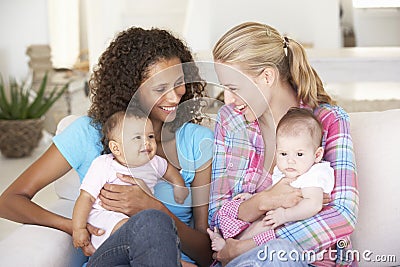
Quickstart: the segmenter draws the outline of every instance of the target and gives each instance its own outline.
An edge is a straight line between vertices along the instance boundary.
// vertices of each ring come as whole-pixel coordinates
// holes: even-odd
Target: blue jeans
[[[96,251],[90,258],[87,267],[93,266],[97,267],[104,266],[106,267],[115,266],[181,266],[180,259],[180,255],[179,240],[174,222],[169,216],[162,212],[155,210],[145,210],[133,216],[119,229],[106,240]]]
[[[308,266],[307,262],[301,260],[301,256],[299,259],[295,259],[297,254],[300,255],[302,250],[296,245],[286,240],[280,239],[276,239],[268,242],[264,245],[259,246],[235,258],[226,265],[226,267],[258,267],[265,266],[282,267],[287,267]]]

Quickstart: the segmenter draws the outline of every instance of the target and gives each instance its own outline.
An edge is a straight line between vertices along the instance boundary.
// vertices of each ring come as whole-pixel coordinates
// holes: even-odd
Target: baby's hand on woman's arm
[[[268,211],[263,219],[264,225],[270,225],[272,230],[283,224],[287,222],[287,220],[285,214],[286,209],[280,207],[274,210]]]
[[[174,197],[175,201],[179,204],[183,204],[189,193],[189,189],[185,186],[178,185],[174,185],[173,189],[174,193]]]
[[[100,229],[89,224],[87,224],[87,228],[79,228],[76,230],[74,230],[72,235],[73,237],[73,241],[74,247],[79,248],[81,248],[85,256],[91,256],[95,251],[95,249],[91,243],[90,239],[90,235],[94,235],[99,236],[103,235],[105,232],[104,230]]]
[[[73,244],[75,248],[79,248],[87,246],[90,244],[90,234],[86,228],[82,228],[78,229],[74,229],[73,232],[72,236],[73,238]]]
[[[189,191],[185,184],[185,182],[183,178],[177,168],[175,168],[172,164],[168,163],[167,166],[166,172],[164,174],[164,179],[166,180],[173,185],[174,197],[175,201],[179,204],[183,204],[185,200],[189,193]]]
[[[253,195],[249,193],[239,193],[241,194],[237,194],[234,198],[233,196],[233,200],[240,200],[244,201],[251,198]]]
[[[90,238],[90,234],[88,230],[86,229],[79,229],[73,231],[73,244],[75,248],[81,248],[85,256],[91,256],[95,251],[95,249],[91,243]]]

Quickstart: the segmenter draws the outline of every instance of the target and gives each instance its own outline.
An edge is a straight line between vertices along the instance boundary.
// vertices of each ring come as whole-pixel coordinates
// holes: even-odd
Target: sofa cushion
[[[369,257],[374,260],[377,255],[395,255],[397,259],[397,264],[388,262],[383,263],[379,266],[393,266],[399,264],[400,258],[400,227],[398,227],[400,220],[400,177],[399,173],[400,129],[400,109],[378,112],[364,112],[350,113],[351,131],[355,152],[357,166],[360,200],[358,219],[355,231],[352,237],[354,247],[360,254],[360,266],[377,266],[377,262],[369,261],[363,258],[363,253],[373,252]]]
[[[23,224],[7,237],[0,241],[0,254],[8,257],[2,257],[0,261],[0,266],[23,266],[38,267],[47,266],[68,267],[72,266],[80,267],[83,263],[87,261],[87,257],[83,255],[82,250],[73,248],[72,237],[66,233],[55,229],[42,226]],[[59,199],[48,208],[57,214],[71,218],[74,205],[74,201],[63,199]]]

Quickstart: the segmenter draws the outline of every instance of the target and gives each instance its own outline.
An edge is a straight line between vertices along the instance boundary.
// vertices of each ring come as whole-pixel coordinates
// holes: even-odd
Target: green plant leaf
[[[46,103],[42,105],[38,111],[31,115],[38,118],[44,115],[51,107],[65,92],[68,88],[69,87],[69,83],[65,85],[60,89],[58,89],[58,87],[53,88],[48,98],[44,98],[46,99]]]
[[[28,111],[28,115],[30,118],[32,114],[36,114],[39,110],[43,104],[42,104],[44,100],[43,100],[48,78],[48,73],[46,72],[43,78],[41,83],[34,100],[31,105]]]
[[[8,102],[5,91],[4,81],[1,75],[0,77],[0,118],[5,119],[9,116],[10,105]]]
[[[46,72],[36,93],[30,84],[28,87],[24,81],[20,86],[16,81],[17,80],[11,78],[8,85],[10,90],[10,98],[7,97],[5,85],[2,77],[0,75],[0,119],[17,120],[39,118],[43,116],[51,107],[65,92],[68,88],[70,84],[66,84],[60,89],[58,85],[48,92],[46,92],[46,88],[48,76]]]
[[[29,88],[25,88],[25,83],[24,81],[21,85],[21,108],[20,113],[21,119],[26,119],[28,114],[29,104],[29,96],[30,92]]]
[[[18,85],[15,79],[11,79],[10,77],[10,87],[11,103],[10,112],[12,117],[16,117],[18,113],[18,108],[19,110],[20,105],[18,97]]]

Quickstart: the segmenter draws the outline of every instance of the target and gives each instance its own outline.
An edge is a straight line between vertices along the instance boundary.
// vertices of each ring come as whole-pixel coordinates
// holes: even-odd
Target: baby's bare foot
[[[211,231],[211,229],[207,228],[207,231],[210,237],[211,243],[211,247],[213,251],[220,251],[225,246],[226,242],[220,234],[217,228],[215,227],[214,226],[214,231]]]

